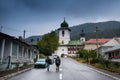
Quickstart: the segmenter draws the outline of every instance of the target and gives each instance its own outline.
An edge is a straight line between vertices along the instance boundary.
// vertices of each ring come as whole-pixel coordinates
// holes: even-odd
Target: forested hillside
[[[95,31],[95,30],[97,26],[99,30],[98,35],[99,38],[113,38],[115,36],[120,36],[120,22],[118,21],[108,21],[106,22],[91,23],[87,23],[74,26],[70,27],[71,31],[71,39],[73,40],[81,38],[80,37],[81,30],[83,29],[86,35],[85,36],[87,40],[91,38],[95,38],[96,37],[95,34],[96,36]],[[43,37],[41,36],[32,36],[28,38],[25,40],[30,41],[34,40],[33,41],[35,40],[36,41],[41,39]]]

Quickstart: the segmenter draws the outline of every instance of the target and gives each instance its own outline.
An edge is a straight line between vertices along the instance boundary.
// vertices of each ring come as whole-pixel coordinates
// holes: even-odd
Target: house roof
[[[83,41],[79,40],[72,40],[70,41],[69,41],[68,45],[80,45],[84,42]]]
[[[119,42],[120,38],[115,37],[115,38],[112,39],[106,43],[101,46],[115,46],[120,44],[120,40]]]
[[[98,39],[98,43],[101,44],[108,42],[108,41],[112,39],[106,38],[100,38],[102,39]],[[84,43],[96,44],[97,42],[96,38],[91,38],[93,39],[90,39]]]
[[[118,45],[117,45],[105,51],[105,53],[108,52],[114,51],[120,49],[120,44]]]
[[[1,33],[0,31],[0,40],[3,39],[5,39],[17,41],[27,45],[31,45],[27,43],[23,40],[21,40],[13,36],[8,35],[4,33]]]

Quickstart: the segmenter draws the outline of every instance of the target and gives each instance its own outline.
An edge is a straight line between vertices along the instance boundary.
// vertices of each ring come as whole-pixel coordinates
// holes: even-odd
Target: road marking
[[[62,80],[62,74],[60,74],[59,77],[60,80]]]

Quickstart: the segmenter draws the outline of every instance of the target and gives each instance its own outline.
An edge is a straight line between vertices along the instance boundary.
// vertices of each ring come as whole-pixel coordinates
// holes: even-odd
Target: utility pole
[[[99,32],[98,27],[96,27],[96,32],[95,30],[96,34],[96,43],[97,49],[96,47],[97,53],[97,59],[99,55],[98,52],[98,30]]]
[[[3,26],[0,27],[0,32],[2,32],[2,30]]]
[[[25,41],[25,35],[26,31],[24,29],[24,32],[23,37]]]

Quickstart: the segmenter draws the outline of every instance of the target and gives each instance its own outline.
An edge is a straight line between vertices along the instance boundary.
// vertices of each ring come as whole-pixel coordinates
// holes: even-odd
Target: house
[[[114,39],[109,40],[109,41],[98,48],[99,53],[104,57],[104,52],[108,50],[109,49],[110,49],[115,46],[118,45],[120,45],[120,38],[116,37],[112,38]]]
[[[83,30],[82,29],[81,36],[80,40],[72,40],[70,39],[71,33],[70,35],[71,29],[70,29],[68,24],[65,20],[65,18],[64,20],[61,24],[59,29],[58,30],[59,35],[58,33],[59,39],[59,44],[58,48],[55,52],[55,54],[61,56],[63,54],[70,56],[75,56],[78,50],[78,49],[83,48],[83,42],[85,42],[85,36],[84,38],[85,35]]]
[[[12,68],[16,67],[16,63],[19,63],[21,67],[24,63],[32,64],[30,63],[33,63],[33,60],[38,53],[38,51],[37,47],[31,45],[27,43],[21,38],[19,39],[14,37],[0,32],[0,69]]]
[[[76,54],[78,51],[78,50],[83,48],[84,47],[83,42],[82,40],[73,40],[69,41],[69,42],[67,46],[68,48],[68,55],[71,56],[76,56]]]
[[[105,56],[104,58],[107,60],[116,62],[120,62],[120,44],[115,46],[114,47],[109,49],[104,52]]]
[[[88,41],[85,41],[84,45],[84,49],[89,50],[96,50],[97,48],[98,45],[98,48],[110,40],[112,39],[106,38],[101,38],[97,39],[95,38],[91,38],[93,39],[89,39]]]

